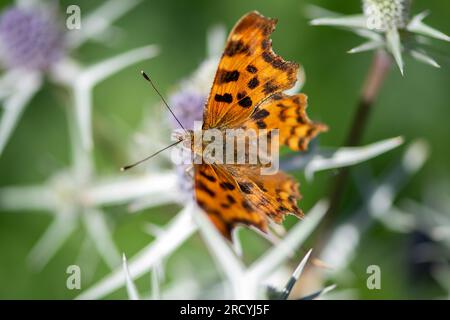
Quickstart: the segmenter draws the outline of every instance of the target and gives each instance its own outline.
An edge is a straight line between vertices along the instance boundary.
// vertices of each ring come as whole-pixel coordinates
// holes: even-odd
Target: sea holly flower
[[[120,264],[120,255],[114,243],[107,217],[104,212],[106,208],[119,205],[126,205],[145,197],[155,198],[163,203],[163,194],[171,194],[175,186],[176,178],[175,174],[155,173],[147,173],[137,177],[129,176],[98,176],[95,171],[92,155],[85,152],[80,142],[80,138],[76,130],[70,130],[72,146],[74,153],[71,166],[54,174],[44,182],[32,185],[3,186],[0,190],[0,210],[11,212],[44,212],[51,215],[53,219],[47,229],[31,250],[28,259],[31,267],[38,270],[42,269],[52,258],[73,233],[81,227],[86,231],[87,236],[84,242],[90,250],[96,252],[111,269]],[[91,271],[88,265],[83,264],[85,271]],[[72,117],[69,122],[76,122]],[[87,259],[89,264],[93,259]]]
[[[349,218],[335,228],[323,250],[320,259],[333,271],[322,274],[323,280],[330,279],[334,281],[338,279],[349,279],[350,270],[349,266],[358,254],[361,242],[366,234],[374,224],[378,223],[390,231],[406,235],[410,237],[418,234],[422,235],[421,239],[428,239],[424,242],[414,243],[408,250],[409,265],[428,264],[430,274],[435,278],[437,283],[448,293],[450,288],[448,278],[449,271],[450,225],[450,213],[449,180],[433,179],[433,183],[425,187],[425,192],[420,201],[399,197],[402,189],[423,167],[429,158],[430,153],[429,146],[425,141],[419,139],[409,144],[399,162],[376,179],[370,176],[370,170],[365,170],[354,176],[360,194],[364,201],[362,206],[349,214]],[[420,274],[424,275],[424,270],[420,268]]]
[[[207,58],[191,76],[191,78],[181,81],[179,90],[172,93],[169,97],[169,103],[180,121],[186,129],[194,130],[194,122],[202,121],[203,117],[203,112],[209,92],[209,87],[213,80],[215,67],[218,63],[219,57],[216,53]],[[182,197],[180,197],[181,201],[192,200],[193,194],[193,180],[187,171],[191,169],[189,164],[181,164],[176,166],[176,170],[178,179],[178,187],[181,193]],[[221,47],[220,43],[225,41],[225,28],[216,27],[213,39],[210,32],[210,41]],[[180,129],[180,125],[170,113],[168,116],[172,129]],[[209,50],[213,52],[219,52],[220,48],[213,48],[211,43]]]
[[[7,69],[18,68],[22,68],[30,70],[45,70],[60,59],[64,54],[64,34],[62,28],[62,24],[58,22],[54,10],[44,10],[44,7],[33,9],[25,8],[14,6],[6,9],[0,16],[0,60]]]
[[[440,177],[431,180],[432,182],[425,186],[423,194],[420,200],[404,199],[396,209],[398,215],[409,218],[408,224],[402,223],[400,228],[393,228],[394,231],[405,233],[413,240],[409,242],[410,244],[408,257],[411,267],[410,271],[412,275],[428,276],[432,276],[445,292],[447,296],[443,298],[448,300],[450,292],[450,211],[450,182],[444,173],[438,176]],[[405,218],[397,220],[405,220]]]
[[[169,105],[171,105],[174,110],[178,111],[177,116],[180,121],[186,129],[194,130],[194,121],[201,121],[203,116],[203,111],[206,101],[206,95],[200,93],[193,90],[185,89],[181,89],[180,91],[176,92],[169,97]],[[171,126],[175,129],[180,127],[177,121],[173,117],[169,117],[171,124]]]
[[[200,233],[212,256],[218,261],[217,265],[223,267],[224,281],[213,285],[220,288],[216,298],[224,298],[223,286],[226,290],[225,297],[244,298],[266,297],[267,277],[284,265],[290,256],[321,219],[326,210],[325,202],[320,202],[307,215],[306,221],[297,224],[285,236],[283,240],[268,238],[274,247],[250,267],[246,267],[240,258],[243,253],[240,247],[238,228],[236,234],[233,248],[226,242],[196,204],[193,197],[192,177],[186,174],[184,166],[173,166],[172,170],[166,168],[170,164],[168,153],[162,153],[158,155],[161,159],[153,159],[135,170],[136,176],[130,179],[137,179],[143,174],[150,176],[152,172],[164,170],[158,174],[159,179],[152,185],[152,192],[142,193],[142,197],[130,202],[129,207],[133,212],[169,203],[179,203],[182,207],[167,225],[160,227],[151,227],[155,239],[128,261],[126,268],[118,267],[103,279],[79,295],[78,299],[99,299],[126,285],[130,298],[136,298],[133,287],[134,280],[153,270],[168,258],[174,259],[175,252],[182,251],[184,245],[195,233]],[[173,112],[185,127],[189,128],[193,120],[202,121],[204,107],[214,76],[225,39],[224,32],[216,28],[214,37],[208,37],[209,52],[213,52],[190,76],[180,81],[178,86],[169,93],[167,100]],[[285,159],[281,166],[288,170],[304,170],[311,180],[315,172],[361,163],[395,148],[403,143],[402,138],[392,138],[361,147],[339,148],[316,148],[305,154],[295,154]],[[165,117],[152,113],[133,137],[130,161],[144,157],[143,150],[149,154],[165,146],[153,136],[161,137],[161,132],[169,134],[167,128],[176,129],[180,126],[168,111]],[[163,298],[181,297],[194,299],[203,297],[198,289],[203,275],[181,274],[177,273],[175,285],[171,288],[163,283],[158,283]],[[269,285],[282,289],[291,274],[287,270],[282,280]],[[332,288],[326,288],[307,297],[317,298]],[[191,262],[183,260],[183,269],[187,269]],[[161,104],[152,108],[154,110],[164,110]],[[184,290],[183,284],[196,289]],[[293,275],[299,278],[299,268]],[[137,157],[136,153],[141,153],[141,157]],[[302,80],[297,90],[301,88]]]
[[[115,272],[120,264],[120,256],[114,243],[103,211],[105,207],[124,204],[134,211],[169,203],[180,203],[178,175],[172,169],[161,170],[163,166],[152,169],[150,162],[146,171],[135,175],[103,177],[96,176],[92,153],[84,143],[88,130],[80,130],[91,124],[86,115],[86,105],[90,105],[91,86],[130,63],[148,54],[147,47],[105,61],[79,73],[76,62],[64,58],[57,65],[57,69],[63,68],[65,72],[54,72],[53,76],[74,88],[76,105],[80,104],[79,113],[69,113],[71,140],[74,157],[70,167],[50,178],[45,183],[29,186],[6,186],[0,189],[0,207],[10,211],[38,210],[52,213],[54,220],[30,253],[30,261],[38,269],[44,267],[74,230],[81,225],[86,229],[88,235],[82,248],[94,248],[110,268],[116,270],[102,282],[85,293],[82,297],[99,297],[126,283],[132,291],[130,284],[132,279],[161,265],[163,259],[170,255],[198,230],[202,230],[207,244],[218,244],[210,247],[212,255],[221,261],[226,261],[236,265],[240,264],[238,256],[229,261],[231,249],[197,208],[192,200],[183,202],[183,207],[168,226],[161,228],[154,241],[132,258],[126,272],[129,276],[125,278],[122,270]],[[224,281],[235,297],[252,297],[261,296],[259,281],[289,258],[289,253],[295,249],[314,228],[325,212],[323,202],[309,214],[309,219],[291,230],[280,245],[267,253],[267,257],[259,260],[250,268],[244,270]],[[321,170],[359,163],[395,148],[402,143],[401,139],[394,138],[364,147],[333,150],[316,150],[301,160],[294,157],[287,162],[291,169],[300,170],[308,167],[309,175]],[[200,102],[208,94],[221,49],[216,51],[210,44],[210,51],[214,52],[191,77],[181,82],[179,91],[175,91],[169,98],[174,102],[174,112],[181,115],[185,121],[198,118],[202,110]],[[184,110],[185,105],[176,103],[176,94],[197,94],[191,102],[199,102],[195,108]],[[248,286],[242,287],[243,279],[251,279]],[[75,73],[77,81],[72,85],[70,81]],[[231,277],[233,273],[227,267],[226,274]],[[79,125],[78,119],[84,119],[83,125]],[[147,125],[155,127],[154,122]]]
[[[30,0],[25,0],[6,8],[0,14],[0,64],[3,68],[3,72],[0,76],[0,103],[4,110],[0,118],[0,156],[4,149],[25,108],[42,86],[45,79],[72,90],[74,99],[73,108],[76,115],[76,124],[81,135],[81,143],[86,150],[90,151],[93,145],[91,123],[92,93],[93,87],[111,75],[137,62],[154,57],[158,52],[158,48],[152,45],[138,48],[88,67],[84,67],[70,57],[70,53],[88,40],[94,40],[99,41],[111,35],[111,24],[139,3],[139,0],[124,1],[118,0],[110,0],[103,3],[93,12],[84,16],[81,30],[69,31],[65,29],[64,19],[59,13],[59,8],[55,5],[44,4]],[[100,18],[102,22],[98,23]]]
[[[3,186],[0,191],[0,208],[12,211],[43,211],[52,214],[54,218],[52,222],[30,252],[29,262],[36,269],[42,269],[58,251],[71,234],[80,226],[84,226],[88,236],[83,247],[94,248],[109,267],[113,268],[120,263],[120,256],[112,240],[108,225],[103,214],[103,206],[128,202],[141,196],[147,192],[153,193],[153,180],[144,175],[136,180],[132,179],[112,177],[100,177],[96,176],[92,148],[91,120],[90,115],[92,104],[92,90],[95,85],[126,67],[137,62],[154,57],[157,53],[158,48],[152,45],[132,50],[85,68],[68,56],[68,48],[74,49],[89,39],[101,39],[102,34],[108,34],[105,30],[111,23],[136,5],[139,1],[124,2],[119,0],[110,0],[101,5],[93,14],[85,17],[85,26],[72,37],[58,28],[57,7],[40,5],[33,1],[21,1],[16,5],[4,10],[0,17],[0,36],[2,40],[2,49],[1,61],[5,67],[4,73],[0,78],[0,100],[3,104],[4,111],[0,119],[0,154],[3,149],[22,112],[32,97],[41,87],[45,76],[60,85],[68,88],[73,94],[73,104],[67,108],[71,147],[73,155],[71,166],[54,174],[44,182],[37,185]],[[102,23],[97,22],[101,17]]]
[[[239,299],[253,299],[263,296],[263,292],[260,287],[266,278],[278,267],[291,256],[292,252],[302,244],[324,216],[327,207],[326,202],[321,201],[312,209],[310,213],[301,224],[297,224],[286,236],[283,240],[272,248],[247,268],[202,211],[195,204],[189,204],[172,222],[166,232],[158,237],[150,251],[143,251],[130,261],[126,267],[119,267],[99,284],[87,290],[77,298],[82,299],[97,299],[123,285],[127,286],[129,292],[133,292],[133,285],[131,280],[144,273],[160,261],[163,256],[170,254],[181,240],[192,235],[198,228],[213,258],[217,261],[217,265],[221,267],[226,281],[224,285],[230,292],[231,297]],[[131,293],[130,298],[136,297],[135,293]]]
[[[344,28],[352,31],[362,37],[367,39],[368,41],[350,50],[349,53],[356,53],[374,50],[383,49],[388,51],[392,55],[402,74],[404,73],[403,53],[407,53],[417,60],[435,67],[439,68],[439,64],[422,48],[421,43],[420,36],[424,36],[450,42],[450,37],[438,30],[427,25],[423,21],[428,14],[426,11],[413,16],[411,14],[411,0],[362,0],[363,14],[344,16],[332,12],[330,17],[318,17],[309,22],[313,25],[331,26]]]
[[[374,30],[382,31],[386,31],[393,28],[405,28],[410,20],[410,12],[411,0],[393,0],[395,1],[387,0],[363,0],[363,11],[367,19],[367,25]]]
[[[292,274],[285,286],[282,290],[278,290],[270,285],[268,288],[268,295],[270,299],[277,300],[287,300],[290,296],[293,290],[295,285],[301,276],[311,254],[312,250],[310,249],[301,261],[297,267]],[[317,299],[325,295],[336,287],[336,285],[331,285],[318,291],[301,298],[301,300],[310,300]]]
[[[322,270],[317,269],[311,276],[319,283],[329,280],[336,281],[345,281],[351,279],[353,275],[349,266],[359,253],[361,243],[368,232],[376,223],[380,223],[390,230],[406,232],[405,231],[414,228],[415,223],[411,215],[401,213],[396,206],[401,190],[408,182],[415,175],[422,169],[429,157],[429,151],[428,144],[419,139],[407,145],[401,159],[397,159],[394,166],[375,179],[369,175],[371,171],[367,170],[361,171],[354,176],[363,201],[362,205],[349,213],[349,217],[337,226],[324,240],[325,244],[318,258],[329,268]],[[423,215],[418,221],[424,218]]]

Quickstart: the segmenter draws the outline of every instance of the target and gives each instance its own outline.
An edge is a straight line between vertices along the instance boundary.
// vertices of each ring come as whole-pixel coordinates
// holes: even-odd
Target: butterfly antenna
[[[151,79],[150,78],[145,72],[141,70],[141,73],[145,80],[147,80],[159,96],[167,108],[173,116],[183,130],[187,132],[187,131],[171,109],[170,107],[162,95],[158,90]]]
[[[132,168],[154,157],[160,153],[178,144],[184,140],[179,140],[160,150],[143,159],[138,161],[133,164],[125,166],[120,168],[121,171],[124,171]]]

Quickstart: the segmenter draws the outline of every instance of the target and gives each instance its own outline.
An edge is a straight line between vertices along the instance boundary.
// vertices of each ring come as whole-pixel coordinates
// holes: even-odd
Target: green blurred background
[[[88,64],[142,45],[159,44],[163,52],[156,58],[130,67],[100,84],[95,90],[93,112],[96,162],[99,173],[120,174],[117,169],[127,161],[126,152],[133,130],[137,128],[148,106],[158,102],[158,98],[140,77],[139,70],[143,69],[152,74],[162,92],[167,92],[175,86],[179,80],[193,72],[206,56],[206,33],[209,27],[218,23],[226,24],[228,31],[245,12],[256,10],[269,17],[277,17],[279,21],[273,37],[274,50],[283,57],[300,63],[305,67],[307,80],[303,90],[309,97],[309,114],[312,119],[319,120],[329,125],[330,131],[319,138],[323,146],[340,146],[349,127],[361,87],[371,60],[372,53],[350,55],[345,52],[363,41],[354,34],[327,27],[310,27],[304,15],[305,4],[314,4],[338,12],[349,14],[360,12],[360,0],[336,1],[331,0],[315,1],[290,0],[276,1],[249,0],[245,1],[153,1],[145,1],[114,24],[125,31],[125,36],[112,46],[88,43],[72,55],[82,63]],[[429,142],[432,154],[425,167],[402,192],[402,196],[419,199],[424,188],[436,179],[450,176],[449,121],[450,79],[448,55],[436,56],[442,68],[437,70],[406,57],[406,72],[403,78],[395,67],[389,75],[373,113],[363,144],[402,135],[407,142],[420,137]],[[64,101],[60,99],[61,89],[47,83],[31,102],[0,160],[0,186],[40,183],[52,174],[70,164],[70,148]],[[26,265],[26,255],[50,222],[50,216],[44,212],[0,212],[0,298],[72,298],[80,292],[66,290],[66,267],[75,262],[84,233],[80,228],[43,271],[35,273]],[[357,288],[359,297],[372,299],[387,298],[429,298],[443,294],[431,280],[421,284],[408,277],[406,259],[407,237],[389,232],[379,225],[364,236],[358,255],[350,267],[357,276],[350,287]],[[178,211],[174,205],[132,215],[124,214],[125,208],[107,209],[109,221],[114,227],[114,239],[119,249],[130,257],[153,239],[142,231],[142,223],[146,221],[161,223],[168,221]],[[449,34],[450,1],[438,0],[416,0],[413,7],[414,14],[426,9],[432,11],[427,23]],[[306,212],[318,200],[327,194],[333,172],[316,174],[314,181],[308,182],[301,176],[303,199],[302,207]],[[191,261],[193,269],[199,260],[212,265],[202,240],[197,235],[188,242],[182,259],[168,262],[169,271],[179,261]],[[370,291],[365,287],[366,267],[370,264],[379,264],[383,271],[383,290]],[[245,232],[246,260],[251,261],[269,247],[250,232]],[[401,155],[400,148],[369,162],[375,173],[381,172]],[[101,263],[88,283],[82,282],[82,288],[86,288],[108,273],[108,268]],[[75,1],[81,8],[82,15],[98,5],[100,1]],[[345,202],[347,208],[357,207],[361,200],[348,193]],[[437,41],[434,47],[448,53],[448,45]],[[139,288],[148,288],[148,278],[138,281]],[[126,298],[125,291],[121,290],[109,297]],[[65,8],[74,1],[61,1],[61,15]],[[0,10],[6,7],[12,2],[2,0]]]

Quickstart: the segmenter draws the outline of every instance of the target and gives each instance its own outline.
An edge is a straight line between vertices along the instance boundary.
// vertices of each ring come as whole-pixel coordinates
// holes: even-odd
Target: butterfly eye
[[[180,142],[184,140],[185,140],[185,136],[182,132],[176,131],[172,133],[172,139]]]

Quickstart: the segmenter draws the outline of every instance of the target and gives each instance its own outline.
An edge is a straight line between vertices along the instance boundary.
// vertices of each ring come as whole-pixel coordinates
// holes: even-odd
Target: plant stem
[[[359,100],[356,112],[355,113],[350,130],[345,141],[345,146],[357,146],[360,142],[367,126],[368,120],[383,83],[390,69],[391,63],[391,57],[384,51],[377,51],[373,58],[372,64],[368,72]],[[326,231],[336,218],[346,187],[349,174],[349,168],[343,168],[337,176],[332,184],[330,195],[330,206],[322,224],[322,231]]]

